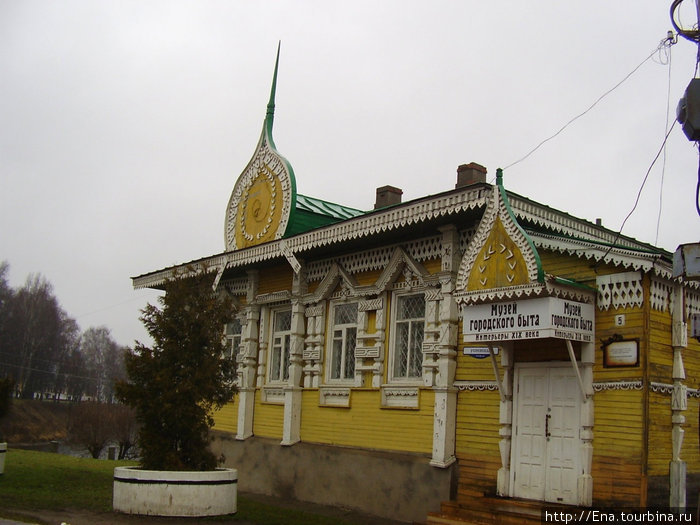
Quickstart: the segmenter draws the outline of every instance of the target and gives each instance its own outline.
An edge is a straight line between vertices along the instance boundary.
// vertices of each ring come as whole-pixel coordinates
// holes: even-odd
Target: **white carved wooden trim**
[[[317,317],[323,315],[325,311],[325,304],[319,304],[312,306],[307,306],[305,311],[305,315],[307,318],[312,317]]]
[[[358,311],[363,312],[379,310],[383,308],[383,297],[378,297],[374,299],[368,299],[360,300],[358,304]]]
[[[276,202],[276,189],[279,184],[281,191],[280,197],[282,209],[277,230],[274,235],[275,240],[281,238],[285,231],[292,209],[293,189],[294,179],[289,165],[276,151],[264,128],[253,156],[244,170],[238,178],[233,189],[227,206],[225,230],[225,242],[227,250],[233,250],[237,248],[236,237],[236,222],[240,205],[245,206],[247,195],[254,180],[262,175],[268,178],[273,192],[272,203]],[[257,238],[264,236],[272,225],[271,218],[266,224],[263,232],[259,233]],[[256,240],[253,236],[247,233],[245,227],[241,227],[242,235],[249,241]],[[242,213],[242,221],[245,221],[246,214]]]
[[[351,388],[347,387],[323,386],[319,388],[319,402],[321,406],[350,407]]]
[[[405,278],[404,284],[409,283],[409,287],[415,287],[424,285],[429,275],[422,265],[417,264],[401,247],[396,247],[385,269],[377,280],[374,286],[379,293],[388,289],[390,285],[395,283],[402,271]]]
[[[352,276],[338,263],[333,263],[328,267],[328,271],[323,277],[320,283],[314,293],[304,296],[303,301],[306,303],[314,303],[324,299],[328,299],[333,295],[340,282],[341,286],[341,295],[348,296],[355,295],[358,285],[356,279]]]
[[[454,381],[454,387],[461,391],[499,391],[498,385],[496,381],[485,381],[464,380],[460,381]]]
[[[241,277],[243,278],[238,278],[222,281],[220,285],[224,286],[227,291],[233,295],[244,295],[247,293],[248,285],[248,281],[247,277]]]
[[[323,349],[325,346],[325,317],[326,305],[324,301],[322,303],[306,307],[305,312],[307,326],[302,357],[304,363],[303,372],[303,385],[307,388],[315,388],[320,385],[323,369]]]
[[[556,297],[590,304],[594,302],[594,295],[591,291],[577,287],[567,286],[551,279],[543,283],[533,283],[517,286],[469,292],[455,292],[454,296],[457,302],[464,305],[494,302],[509,299],[518,299],[533,298],[543,296],[552,297]]]
[[[383,385],[381,388],[381,403],[383,407],[394,408],[419,408],[419,387],[415,386],[405,386]]]
[[[260,304],[271,305],[275,303],[283,303],[291,301],[291,292],[288,290],[282,290],[256,296],[255,301],[256,304]]]
[[[627,245],[634,249],[642,245],[632,239],[620,237],[616,232],[599,227],[591,222],[582,220],[562,211],[540,204],[518,195],[508,192],[511,208],[518,219],[523,219],[527,222],[564,234],[570,237],[585,237],[609,244]]]
[[[619,381],[599,382],[593,382],[593,388],[595,392],[600,392],[606,390],[642,390],[643,386],[642,380],[623,380]]]
[[[384,367],[385,315],[385,299],[383,295],[374,299],[359,300],[358,308],[357,341],[355,352],[356,363],[355,368],[355,386],[363,386],[363,372],[368,371],[372,372],[372,387],[376,388],[381,385]],[[375,311],[375,332],[368,333],[369,316],[370,311]],[[371,360],[371,364],[365,364],[365,360]]]
[[[658,264],[659,252],[634,250],[621,247],[611,247],[591,240],[550,235],[528,229],[528,233],[538,249],[544,249],[596,262],[601,261],[616,267],[620,267],[624,269],[649,271],[653,270],[661,276],[670,277],[670,266],[666,269]]]
[[[697,288],[692,290],[689,285],[685,289],[686,320],[691,314],[700,313],[700,292]],[[700,282],[698,282],[693,284],[697,285],[695,286],[700,286]]]
[[[457,290],[466,291],[468,280],[477,258],[492,232],[494,225],[499,219],[509,237],[518,248],[525,262],[528,276],[530,282],[536,282],[538,277],[538,267],[537,256],[520,227],[513,219],[506,206],[498,186],[493,186],[491,197],[475,233],[467,248],[459,268],[457,279]]]
[[[260,310],[258,329],[258,366],[256,378],[256,387],[262,387],[266,377],[267,355],[269,344],[269,334],[268,334],[270,319],[270,310],[268,306],[263,306]]]
[[[598,290],[598,308],[601,310],[607,310],[611,307],[614,309],[632,307],[642,307],[644,298],[641,272],[626,272],[601,276],[596,277],[596,282]]]
[[[652,392],[666,394],[670,395],[673,393],[674,385],[666,383],[655,382],[651,381],[650,384],[650,389]]]
[[[284,404],[285,398],[285,392],[283,386],[274,386],[266,385],[261,388],[261,400],[265,403]]]
[[[459,249],[462,255],[465,253],[475,234],[478,226],[478,224],[473,227],[459,231]]]
[[[447,342],[440,341],[441,330],[440,313],[440,302],[443,297],[440,288],[430,288],[425,291],[425,308],[424,331],[424,338],[422,346],[422,369],[423,385],[427,387],[431,387],[436,385],[436,381],[439,370],[439,360],[440,351]]]
[[[315,248],[341,243],[403,228],[439,217],[459,215],[472,210],[483,209],[491,196],[491,190],[482,186],[474,188],[465,188],[419,199],[390,209],[380,210],[285,239],[287,247],[294,253],[306,252]],[[573,237],[593,239],[598,242],[630,245],[630,251],[614,248],[607,253],[607,248],[601,251],[599,244],[589,243],[593,249],[587,252],[581,247],[577,253],[581,257],[599,257],[606,252],[605,262],[627,268],[644,269],[651,267],[660,275],[670,276],[670,265],[661,266],[653,261],[660,254],[652,252],[650,246],[625,238],[617,238],[616,233],[598,227],[588,222],[509,193],[509,197],[514,214],[522,224],[529,222]],[[263,261],[284,257],[279,240],[243,249],[219,254],[188,263],[138,276],[133,279],[134,288],[159,288],[177,270],[186,266],[203,267],[225,267],[229,269],[252,265]],[[406,245],[405,249],[414,259],[433,258],[432,250],[438,250],[434,257],[439,257],[439,242],[429,240],[430,248],[420,247],[421,241],[413,247]],[[470,230],[460,232],[460,244],[463,250],[469,244]],[[566,243],[576,242],[552,236],[548,242],[556,250],[555,242]],[[342,264],[352,273],[357,273],[345,259]],[[373,264],[368,254],[362,264]],[[533,241],[537,237],[543,239],[547,237],[532,233]],[[383,267],[381,262],[377,260],[375,269]],[[310,267],[309,279],[313,281],[313,271]],[[320,270],[322,276],[326,270]]]
[[[671,308],[673,293],[673,284],[665,280],[660,279],[652,275],[650,283],[650,303],[653,310],[664,312],[670,312]]]

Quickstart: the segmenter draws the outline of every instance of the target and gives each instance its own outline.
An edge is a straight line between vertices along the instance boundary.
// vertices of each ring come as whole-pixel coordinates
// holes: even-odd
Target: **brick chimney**
[[[478,183],[485,183],[487,170],[485,167],[473,162],[458,166],[457,171],[457,182],[455,188],[459,188]]]
[[[377,209],[401,203],[403,193],[401,189],[387,185],[376,189],[376,201],[374,205],[374,209]]]

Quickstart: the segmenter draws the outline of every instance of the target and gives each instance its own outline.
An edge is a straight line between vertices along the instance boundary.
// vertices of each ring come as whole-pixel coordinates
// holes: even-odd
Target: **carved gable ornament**
[[[274,102],[279,55],[278,50],[271,92],[263,128],[257,147],[250,161],[235,183],[227,208],[225,223],[225,245],[228,252],[280,239],[284,236],[296,203],[296,186],[294,174],[290,163],[277,152],[272,136],[272,131],[274,116]]]
[[[502,172],[499,168],[497,172],[497,183],[493,188],[493,193],[476,232],[463,257],[459,269],[457,283],[457,294],[462,297],[462,302],[477,302],[530,294],[535,289],[541,289],[544,282],[544,275],[538,253],[532,241],[518,223],[511,209],[502,181]]]

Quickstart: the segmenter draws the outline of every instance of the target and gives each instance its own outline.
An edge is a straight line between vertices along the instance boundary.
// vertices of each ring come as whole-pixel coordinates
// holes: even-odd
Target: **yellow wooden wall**
[[[372,388],[353,388],[351,394],[351,407],[345,408],[319,406],[319,389],[304,389],[302,394],[301,441],[336,445],[420,453],[428,455],[432,450],[434,395],[432,389],[420,389],[418,409],[387,408],[381,407],[381,390]],[[258,436],[282,439],[284,408],[282,404],[262,403],[259,388],[256,393],[253,423],[253,433]],[[293,274],[288,264],[261,270],[258,294],[272,293],[291,289]],[[235,400],[215,414],[215,429],[230,432],[236,431],[238,405]],[[381,276],[383,268],[355,275],[359,285],[372,285]],[[385,350],[385,356],[389,356],[389,349],[390,311],[391,305],[387,304]],[[440,259],[425,262],[424,266],[429,273],[440,271]],[[368,331],[375,332],[376,315],[370,313]],[[385,363],[383,382],[388,378],[388,359]],[[318,283],[309,283],[309,290],[317,289]],[[371,372],[364,378],[371,383]],[[392,300],[389,293],[388,303]]]
[[[496,490],[497,471],[501,466],[501,461],[499,449],[499,411],[500,399],[498,391],[459,391],[458,396],[456,426],[456,454],[459,466],[458,498],[479,496],[481,494],[494,494]]]
[[[641,392],[634,390],[604,390],[594,395],[595,415],[592,476],[593,480],[593,500],[595,505],[613,505],[640,506],[645,504],[646,492],[646,478],[642,475],[645,450],[643,437],[644,413]]]
[[[434,392],[430,389],[421,389],[419,395],[419,409],[382,408],[380,389],[352,389],[349,408],[319,406],[319,389],[304,389],[303,394],[301,425],[301,441],[325,444],[431,454],[432,447]]]
[[[651,392],[649,396],[649,435],[650,449],[654,452],[649,454],[648,463],[649,475],[667,476],[672,453],[671,448],[671,395],[667,392]],[[650,324],[649,381],[669,385],[673,383],[673,352],[671,330],[672,319],[670,312],[651,309],[650,314]],[[686,461],[687,473],[700,473],[700,449],[698,422],[698,397],[688,396],[688,407],[684,414],[686,422],[683,426],[684,436],[681,459]],[[700,342],[689,337],[687,348],[682,351],[686,379],[682,382],[691,389],[700,388]]]
[[[259,277],[259,283],[258,294],[265,294],[280,291],[291,290],[293,279],[293,271],[290,265],[286,263],[285,264],[277,266],[261,271]]]
[[[227,432],[233,434],[237,434],[237,421],[239,401],[237,393],[231,401],[219,410],[214,413],[214,430]]]
[[[261,393],[260,389],[256,390],[253,423],[253,432],[256,436],[281,439],[283,434],[284,410],[283,404],[262,403],[260,399]]]

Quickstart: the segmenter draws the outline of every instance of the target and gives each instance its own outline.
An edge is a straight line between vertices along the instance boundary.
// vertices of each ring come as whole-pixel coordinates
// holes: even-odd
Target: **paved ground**
[[[24,525],[28,524],[51,525],[119,525],[196,525],[200,521],[195,518],[180,518],[146,517],[112,513],[102,513],[74,510],[64,511],[20,511],[12,512],[13,520],[0,518],[0,525]],[[266,496],[250,494],[244,494],[249,498],[278,507],[289,508],[337,518],[346,522],[361,525],[405,525],[405,523],[392,520],[379,518],[344,509],[300,502],[288,502]],[[224,519],[206,522],[220,525],[257,525],[249,521],[239,520],[234,516],[229,519]]]

